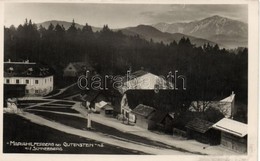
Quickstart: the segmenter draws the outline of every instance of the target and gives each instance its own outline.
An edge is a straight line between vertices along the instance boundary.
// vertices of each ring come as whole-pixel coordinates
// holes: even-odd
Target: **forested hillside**
[[[246,48],[236,53],[220,48],[216,45],[212,46],[208,44],[198,47],[191,43],[189,39],[183,38],[178,42],[173,41],[171,44],[155,43],[153,40],[147,41],[137,36],[126,36],[120,31],[112,31],[106,24],[101,31],[93,32],[91,27],[87,23],[82,29],[76,28],[74,22],[67,30],[58,24],[55,26],[51,24],[48,28],[38,27],[30,21],[26,20],[24,24],[20,25],[16,28],[13,26],[4,29],[4,59],[7,60],[9,59],[18,61],[28,59],[31,61],[35,61],[50,65],[56,70],[56,76],[61,76],[63,68],[70,62],[81,61],[89,61],[98,73],[104,74],[123,75],[130,66],[133,70],[139,70],[141,67],[157,75],[165,75],[170,71],[174,72],[176,69],[181,74],[186,76],[187,83],[187,90],[191,92],[205,93],[210,92],[219,95],[226,95],[231,93],[231,91],[235,91],[238,100],[245,103],[247,102],[247,87],[248,51]]]

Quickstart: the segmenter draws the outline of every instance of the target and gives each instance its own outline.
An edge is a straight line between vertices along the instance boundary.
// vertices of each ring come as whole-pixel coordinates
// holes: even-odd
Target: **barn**
[[[240,153],[246,153],[247,151],[247,124],[242,123],[237,121],[225,118],[222,119],[213,125],[213,128],[218,130],[221,131],[221,145],[226,148]]]
[[[190,139],[194,139],[202,143],[213,145],[217,145],[220,144],[220,133],[219,131],[212,128],[213,125],[214,124],[208,121],[197,118],[196,118],[186,124],[187,134],[187,138]]]

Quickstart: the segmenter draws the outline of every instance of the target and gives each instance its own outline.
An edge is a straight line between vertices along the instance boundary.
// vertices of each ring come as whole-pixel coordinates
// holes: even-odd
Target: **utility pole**
[[[91,116],[90,115],[91,111],[90,106],[90,102],[89,105],[86,101],[87,111],[87,128],[90,129],[91,129]],[[89,74],[89,70],[86,70],[86,78],[88,81]]]

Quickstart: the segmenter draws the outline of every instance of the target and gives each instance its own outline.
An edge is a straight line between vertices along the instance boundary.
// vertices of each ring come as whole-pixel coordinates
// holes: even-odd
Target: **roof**
[[[85,62],[72,62],[71,64],[73,65],[78,72],[83,71],[85,71],[87,69],[92,70],[92,68],[89,63]]]
[[[192,130],[202,133],[204,133],[208,131],[208,130],[212,128],[213,123],[209,122],[208,121],[197,118],[196,118],[191,121],[187,123],[185,127]]]
[[[190,103],[188,98],[184,91],[170,90],[161,90],[157,93],[153,90],[129,90],[125,92],[125,93],[128,103],[128,105],[130,109],[134,109],[137,105],[142,104],[153,107],[154,108],[160,111],[170,112],[174,112],[178,110],[184,106],[188,106]]]
[[[137,71],[136,71],[132,73],[129,74],[131,75],[125,76],[123,78],[123,82],[126,82],[135,78],[140,77],[144,75],[150,73],[148,72],[143,70],[139,70]]]
[[[83,96],[83,100],[87,101],[92,102],[97,98],[100,93],[100,91],[91,90],[93,91],[89,92],[86,92]]]
[[[4,62],[4,77],[45,77],[53,75],[53,71],[46,65],[39,64],[35,63],[23,62]]]
[[[152,116],[150,120],[151,120],[158,123],[162,122],[164,118],[168,115],[170,115],[166,112],[158,111],[156,111],[153,116]]]
[[[111,105],[107,104],[103,107],[105,110],[113,110],[114,109]]]
[[[143,70],[139,70],[137,71],[136,71],[132,73],[131,72],[131,76],[138,77],[142,76],[146,74],[148,74],[148,72]]]
[[[142,116],[147,117],[155,111],[156,110],[152,107],[141,104],[139,105],[134,109],[133,110],[132,112],[135,114],[141,115]]]
[[[231,95],[219,101],[222,102],[229,102],[229,103],[233,102],[234,98],[235,98],[235,94],[232,93]]]
[[[243,136],[247,135],[247,124],[242,123],[237,121],[225,118],[222,119],[213,125],[213,128],[229,133],[240,137],[245,137]]]
[[[102,101],[99,102],[94,105],[100,108],[102,108],[108,104],[106,103],[108,102]]]

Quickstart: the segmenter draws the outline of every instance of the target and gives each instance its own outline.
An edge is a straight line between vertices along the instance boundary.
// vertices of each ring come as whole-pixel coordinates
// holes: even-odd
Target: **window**
[[[40,82],[37,80],[35,80],[35,84],[38,84]]]
[[[52,78],[50,78],[50,81],[52,81]]]
[[[13,73],[14,69],[15,68],[11,67],[8,69],[8,73],[11,74]]]
[[[35,90],[35,93],[38,94],[39,92],[39,90]]]
[[[10,80],[8,79],[6,79],[6,83],[9,84],[10,82]]]
[[[29,92],[29,90],[25,90],[25,93],[28,94]]]
[[[45,84],[47,81],[47,79],[45,79]]]
[[[31,75],[33,71],[33,68],[29,68],[27,71],[27,75]]]
[[[16,79],[16,84],[19,84],[19,79]]]
[[[26,80],[26,84],[29,84],[29,80],[27,78]]]

